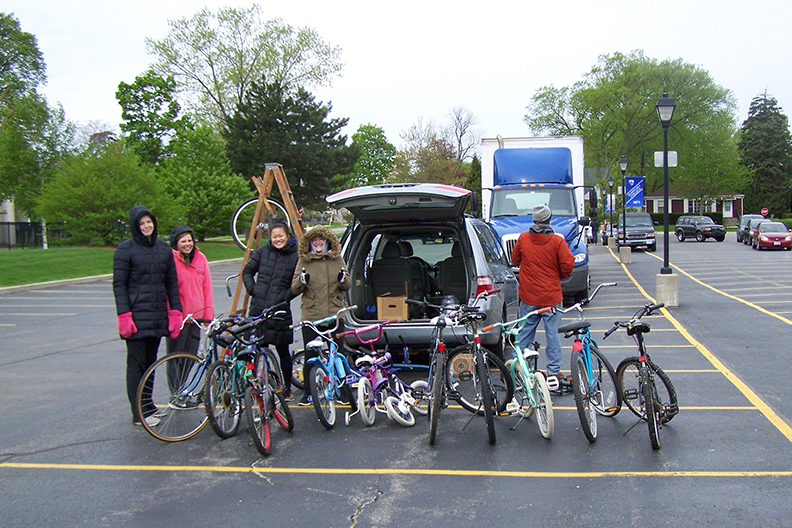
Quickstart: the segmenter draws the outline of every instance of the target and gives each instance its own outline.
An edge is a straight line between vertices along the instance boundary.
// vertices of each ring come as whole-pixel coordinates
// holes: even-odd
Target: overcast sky
[[[792,108],[792,62],[789,58],[791,38],[792,2],[777,0],[703,0],[648,2],[637,0],[487,1],[378,0],[354,1],[260,1],[267,18],[279,17],[295,27],[313,26],[327,43],[341,47],[344,72],[330,87],[315,91],[319,100],[333,103],[332,117],[350,118],[344,133],[351,136],[359,125],[369,123],[382,127],[393,144],[401,146],[400,134],[419,119],[443,124],[451,107],[462,106],[474,112],[485,137],[531,135],[522,118],[535,90],[545,85],[568,86],[577,81],[597,63],[598,55],[642,49],[647,57],[660,60],[681,58],[708,71],[716,83],[732,91],[739,102],[738,125],[745,121],[751,99],[766,90],[777,99],[787,116]],[[252,1],[121,0],[0,0],[0,12],[14,13],[24,31],[35,34],[47,65],[48,83],[43,90],[51,104],[61,102],[69,119],[83,124],[96,120],[117,127],[121,112],[114,95],[120,81],[130,83],[154,61],[145,49],[144,38],[162,39],[168,32],[167,19],[189,18],[205,5],[214,10],[222,6],[251,6]]]

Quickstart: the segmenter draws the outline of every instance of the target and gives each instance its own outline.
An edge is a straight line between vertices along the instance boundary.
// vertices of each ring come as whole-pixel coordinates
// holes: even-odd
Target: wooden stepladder
[[[277,213],[274,208],[267,200],[271,193],[275,183],[278,187],[283,204],[288,215],[292,232],[298,239],[302,237],[304,230],[302,219],[291,190],[282,167],[279,163],[266,163],[264,176],[253,176],[252,180],[256,187],[259,195],[254,214],[239,275],[230,313],[232,315],[246,315],[249,301],[249,294],[245,289],[241,308],[237,309],[244,286],[241,275],[250,257],[251,252],[257,249],[260,245],[264,229],[263,225],[266,221],[268,214],[273,216]]]

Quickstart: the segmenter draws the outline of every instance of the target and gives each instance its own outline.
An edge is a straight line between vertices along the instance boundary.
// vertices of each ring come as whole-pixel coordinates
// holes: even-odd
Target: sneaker
[[[294,397],[292,391],[290,390],[285,390],[284,393],[284,399],[286,402],[290,402],[294,401]]]
[[[161,420],[157,417],[152,415],[145,418],[145,420],[146,424],[150,427],[155,427],[159,424]],[[142,426],[142,422],[138,419],[133,419],[133,424],[138,426]]]
[[[547,373],[546,376],[547,385],[549,390],[554,391],[558,391],[560,388],[559,373]]]
[[[302,398],[298,403],[298,406],[308,406],[312,405],[312,398],[309,394],[304,394]]]
[[[198,407],[198,403],[188,396],[189,397],[178,397],[174,398],[170,401],[168,406],[172,409],[179,410],[189,410],[194,409]]]

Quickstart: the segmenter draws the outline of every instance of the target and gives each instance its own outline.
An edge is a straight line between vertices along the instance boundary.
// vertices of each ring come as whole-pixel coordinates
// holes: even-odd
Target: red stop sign
[[[767,216],[769,211],[768,210],[767,208],[763,208],[761,209],[761,213],[763,216]]]

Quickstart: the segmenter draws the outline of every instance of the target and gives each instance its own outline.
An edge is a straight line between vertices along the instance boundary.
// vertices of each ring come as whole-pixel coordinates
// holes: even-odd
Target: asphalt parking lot
[[[543,439],[533,418],[512,431],[516,417],[497,419],[497,445],[488,444],[483,420],[453,406],[441,414],[437,445],[429,446],[426,420],[406,429],[379,416],[374,426],[366,428],[359,419],[326,432],[310,408],[292,407],[297,424],[293,433],[274,432],[272,456],[260,458],[243,426],[236,437],[222,441],[208,428],[189,441],[165,445],[132,425],[124,388],[125,346],[117,335],[114,304],[109,280],[0,295],[0,418],[0,526],[281,526],[310,523],[315,526],[522,525],[583,526],[789,526],[792,515],[792,405],[788,397],[788,339],[792,332],[792,252],[758,252],[738,243],[731,232],[724,243],[670,242],[671,262],[680,277],[680,307],[648,319],[653,329],[646,337],[652,359],[668,373],[678,392],[681,412],[661,433],[662,449],[652,452],[646,428],[626,408],[613,419],[600,419],[599,439],[591,445],[581,433],[572,395],[553,398],[556,429],[551,441]],[[635,252],[626,266],[607,247],[591,247],[592,284],[617,281],[618,287],[603,289],[585,312],[593,335],[613,365],[636,351],[634,343],[622,330],[603,341],[602,333],[652,300],[663,253],[661,242],[656,253]],[[231,307],[223,285],[225,277],[239,271],[237,262],[212,267],[217,311]],[[570,341],[564,344],[564,370],[569,370]]]

